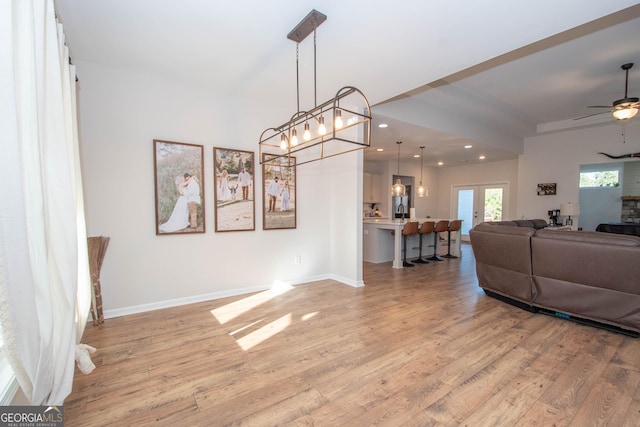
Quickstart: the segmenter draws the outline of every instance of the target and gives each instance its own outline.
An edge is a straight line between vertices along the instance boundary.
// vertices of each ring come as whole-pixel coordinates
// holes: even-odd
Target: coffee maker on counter
[[[554,226],[558,226],[562,225],[560,219],[559,220],[560,214],[560,209],[556,209],[554,210],[550,210],[548,211],[549,221],[549,225]]]

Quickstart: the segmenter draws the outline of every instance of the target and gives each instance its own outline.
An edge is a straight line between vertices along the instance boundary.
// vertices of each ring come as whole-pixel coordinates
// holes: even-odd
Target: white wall
[[[579,175],[580,165],[615,162],[621,160],[612,160],[598,153],[603,152],[613,155],[620,155],[640,152],[640,121],[636,119],[624,126],[625,138],[621,137],[623,129],[620,124],[613,123],[609,125],[599,126],[537,136],[525,139],[525,153],[520,156],[518,165],[518,200],[516,217],[523,215],[529,218],[547,218],[547,210],[560,209],[560,203],[579,201]],[[557,194],[553,196],[536,196],[537,183],[557,183]],[[580,217],[578,222],[574,221],[574,225],[580,226]],[[618,199],[615,203],[621,203]]]
[[[635,162],[628,162],[625,164],[623,178],[623,195],[640,195],[640,162],[637,158]]]
[[[330,204],[325,210],[330,219],[331,234],[332,238],[330,245],[332,278],[336,279],[353,286],[364,286],[362,279],[362,210],[354,207],[354,200],[358,207],[362,206],[363,166],[363,150],[358,151],[327,159],[322,161],[325,171],[325,187],[329,194]],[[355,261],[354,257],[355,253],[359,261]]]
[[[331,207],[331,193],[324,179],[322,161],[298,167],[297,229],[262,231],[261,170],[256,171],[256,231],[215,233],[213,199],[213,147],[234,148],[256,152],[257,163],[259,136],[263,129],[280,123],[290,116],[289,106],[279,106],[276,101],[266,102],[248,99],[226,99],[202,89],[118,68],[79,61],[79,123],[87,218],[88,236],[103,235],[111,238],[101,274],[104,309],[106,317],[247,291],[269,286],[276,281],[302,282],[331,276],[331,257],[332,229],[327,209]],[[154,209],[153,138],[204,145],[204,182],[206,234],[155,236]],[[360,212],[355,184],[343,193],[341,208]],[[340,270],[337,275],[355,283],[361,282],[361,268],[358,276],[358,271]],[[341,253],[344,263],[361,264],[361,252]],[[352,169],[358,169],[357,158],[351,157]],[[294,262],[299,255],[301,264]]]

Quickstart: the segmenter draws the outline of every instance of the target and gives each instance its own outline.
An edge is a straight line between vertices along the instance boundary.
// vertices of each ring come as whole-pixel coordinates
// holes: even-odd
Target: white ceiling
[[[624,74],[619,65],[629,62],[637,63],[629,74],[629,96],[640,96],[640,3],[628,0],[605,2],[598,0],[541,0],[527,5],[509,0],[487,0],[480,2],[447,2],[367,0],[325,0],[319,4],[308,0],[245,0],[225,1],[187,0],[54,0],[74,59],[153,74],[205,88],[215,94],[246,97],[270,110],[274,99],[295,100],[295,44],[285,36],[313,7],[329,17],[318,29],[318,102],[332,97],[341,86],[354,85],[363,91],[373,106],[372,146],[385,148],[383,154],[367,148],[365,160],[396,159],[396,140],[402,140],[403,157],[419,152],[419,146],[425,145],[425,165],[441,160],[448,166],[478,161],[477,156],[484,153],[489,161],[516,157],[522,150],[522,138],[534,135],[542,128],[559,128],[608,120],[606,114],[576,122],[571,119],[595,112],[586,105],[607,105],[624,96]],[[312,103],[312,41],[309,37],[300,44],[301,107]],[[256,123],[256,144],[261,131],[275,123]],[[383,131],[375,126],[382,120],[390,125]]]
[[[367,160],[386,160],[398,158],[396,140],[402,140],[401,152],[416,153],[421,145],[425,145],[425,163],[434,164],[440,159],[447,165],[457,165],[479,161],[479,155],[485,155],[487,160],[498,160],[514,158],[523,151],[520,143],[524,138],[547,132],[586,126],[594,126],[616,122],[606,108],[586,108],[595,105],[612,105],[613,101],[624,97],[625,85],[625,73],[621,68],[622,64],[632,62],[636,64],[629,72],[628,96],[640,97],[640,9],[636,7],[626,13],[579,27],[569,32],[555,36],[426,85],[394,100],[374,107],[376,122],[388,122],[390,127],[376,132],[371,146],[386,148],[384,153],[371,152],[367,156]],[[414,123],[397,123],[398,119],[409,120]],[[464,145],[473,145],[472,149],[464,149]]]

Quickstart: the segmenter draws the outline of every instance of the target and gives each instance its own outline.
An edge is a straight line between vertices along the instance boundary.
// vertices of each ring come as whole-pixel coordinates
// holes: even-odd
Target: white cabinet
[[[369,203],[369,204],[382,202],[382,175],[369,173],[364,173],[363,186],[363,203]]]

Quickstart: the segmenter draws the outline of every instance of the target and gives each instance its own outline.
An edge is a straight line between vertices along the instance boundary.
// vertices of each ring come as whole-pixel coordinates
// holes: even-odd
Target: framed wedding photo
[[[154,140],[154,170],[156,235],[188,234],[205,232],[205,218],[204,187],[203,173],[204,169],[203,146],[184,143],[160,140]]]
[[[215,232],[240,231],[255,231],[255,223],[254,152],[214,147],[214,180]]]
[[[263,230],[284,229],[296,229],[296,172],[295,157],[274,157],[271,155],[263,154],[262,170],[263,182]]]

